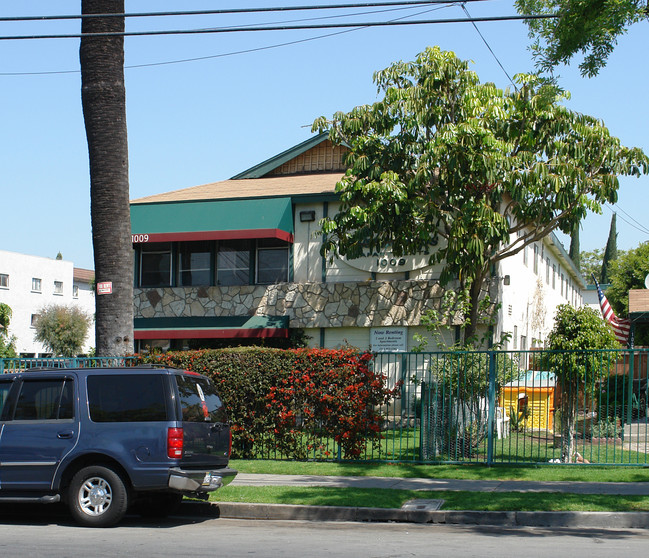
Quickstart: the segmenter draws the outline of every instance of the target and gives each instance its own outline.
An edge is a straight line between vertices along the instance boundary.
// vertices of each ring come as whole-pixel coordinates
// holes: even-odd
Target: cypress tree
[[[569,252],[569,256],[575,265],[577,270],[581,271],[580,264],[580,250],[579,227],[579,222],[577,222],[573,228],[571,236],[571,240]]]
[[[602,266],[600,274],[600,283],[604,284],[610,282],[609,273],[610,262],[611,262],[617,259],[617,243],[616,220],[616,214],[613,212],[610,229],[605,251],[602,262]]]

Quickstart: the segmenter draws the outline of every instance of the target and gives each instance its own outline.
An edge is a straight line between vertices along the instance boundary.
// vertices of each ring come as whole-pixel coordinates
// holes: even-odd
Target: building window
[[[171,266],[172,256],[170,243],[156,243],[142,246],[140,267],[140,285],[144,287],[160,287],[171,286]]]
[[[33,327],[37,326],[36,325],[36,323],[40,317],[40,314],[31,314],[30,326]]]
[[[561,274],[560,281],[560,295],[563,296],[564,292],[564,285],[565,279],[563,274]]]
[[[40,293],[42,289],[41,284],[42,283],[40,278],[32,278],[32,292],[38,292]]]
[[[550,284],[550,260],[548,257],[546,260],[546,284]]]
[[[187,242],[180,245],[178,256],[178,286],[210,285],[211,263],[211,243],[208,241],[200,241],[198,242]]]
[[[539,252],[538,247],[535,243],[534,247],[533,264],[533,269],[534,273],[538,275],[538,260]]]
[[[59,281],[54,281],[54,294],[58,295],[62,295],[63,293],[63,282]]]
[[[518,347],[518,328],[515,324],[514,328],[513,339],[513,348],[515,351]]]
[[[555,289],[556,289],[556,275],[557,273],[555,264],[553,264],[552,269],[552,288]]]
[[[79,296],[79,289],[78,285],[73,285],[73,298],[78,298]]]
[[[286,242],[273,239],[262,239],[258,241],[257,250],[257,284],[271,284],[288,281],[288,246]]]
[[[528,246],[526,245],[523,250],[523,262],[525,266],[528,266]]]
[[[7,274],[0,274],[0,288],[9,288],[9,275]]]
[[[523,335],[521,335],[520,340],[520,349],[524,351],[527,350],[527,337]]]
[[[217,284],[222,286],[241,285],[248,285],[250,282],[250,242],[245,240],[220,241],[217,257]]]

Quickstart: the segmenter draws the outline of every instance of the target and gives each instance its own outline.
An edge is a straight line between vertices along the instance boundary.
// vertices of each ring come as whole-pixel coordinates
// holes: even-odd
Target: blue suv
[[[208,493],[230,483],[237,473],[228,467],[231,444],[231,435],[225,408],[211,381],[203,375],[169,368],[137,367],[125,368],[34,369],[0,376],[0,502],[66,502],[75,520],[84,525],[98,527],[110,526],[118,522],[129,508],[144,515],[167,515],[178,505],[184,495],[207,499]]]

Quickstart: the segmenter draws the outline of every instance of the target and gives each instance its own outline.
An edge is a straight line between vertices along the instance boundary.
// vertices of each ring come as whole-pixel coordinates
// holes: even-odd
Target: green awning
[[[176,202],[131,205],[131,226],[134,243],[245,238],[278,238],[291,242],[293,238],[293,219],[291,198],[274,198],[239,200]]]

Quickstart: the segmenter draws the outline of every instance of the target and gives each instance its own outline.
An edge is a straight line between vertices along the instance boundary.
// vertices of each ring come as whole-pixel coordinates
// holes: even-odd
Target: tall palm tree
[[[109,282],[113,285],[111,294],[97,294],[96,299],[96,355],[101,356],[120,356],[133,352],[133,256],[130,225],[129,201],[128,156],[124,70],[124,36],[93,37],[92,33],[119,33],[124,31],[124,16],[83,18],[80,57],[82,89],[82,103],[89,153],[91,196],[91,215],[96,283]],[[82,14],[124,14],[124,0],[81,0]]]

